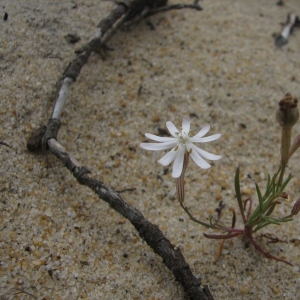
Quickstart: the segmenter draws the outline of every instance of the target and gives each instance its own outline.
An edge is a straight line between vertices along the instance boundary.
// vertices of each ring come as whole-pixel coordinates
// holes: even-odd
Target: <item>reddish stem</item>
[[[235,233],[240,233],[240,234],[244,233],[245,230],[243,229],[238,229],[232,228],[222,227],[218,225],[214,225],[216,226],[211,229],[215,229],[218,230],[227,231],[228,233],[237,232]]]
[[[247,222],[248,222],[250,215],[252,207],[252,200],[253,199],[249,198],[245,200],[244,204],[244,208],[246,209],[246,205],[248,201],[249,203],[249,207],[247,211],[246,223]]]
[[[253,233],[252,229],[254,228],[250,227],[247,227],[246,225],[245,230],[245,234],[249,239],[252,244],[253,244],[256,249],[266,257],[269,259],[274,259],[274,260],[283,262],[289,265],[293,266],[292,264],[285,260],[281,258],[275,256],[271,254],[264,251],[255,241],[252,234]]]
[[[226,235],[217,235],[205,234],[204,232],[204,236],[207,238],[216,239],[227,239],[231,238],[236,237],[243,234],[243,232],[237,232],[239,233],[235,233]]]

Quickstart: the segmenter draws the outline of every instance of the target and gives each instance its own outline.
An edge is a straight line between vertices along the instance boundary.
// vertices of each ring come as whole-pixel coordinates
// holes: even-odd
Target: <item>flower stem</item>
[[[176,184],[177,196],[179,203],[183,203],[185,198],[184,181],[184,174],[188,165],[189,161],[189,154],[186,152],[184,156],[184,159],[182,172],[180,176],[176,179]]]
[[[278,184],[280,186],[282,184],[283,178],[285,171],[289,158],[290,149],[291,145],[292,127],[288,126],[282,126],[281,145],[281,155],[280,174]]]
[[[181,206],[189,216],[191,220],[207,228],[212,228],[214,229],[215,224],[209,224],[196,219],[196,217],[195,219],[189,211],[187,207],[185,207],[181,202],[180,204]]]

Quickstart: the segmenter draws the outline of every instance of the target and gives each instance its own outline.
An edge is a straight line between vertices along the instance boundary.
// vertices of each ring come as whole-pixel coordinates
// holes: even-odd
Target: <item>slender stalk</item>
[[[252,232],[250,236],[248,236],[251,242],[258,251],[263,254],[266,258],[270,259],[274,259],[274,260],[283,262],[291,266],[293,266],[292,264],[285,260],[281,258],[275,256],[271,254],[264,251],[256,242],[252,236]]]
[[[189,216],[191,220],[207,228],[212,228],[215,226],[210,224],[209,224],[196,219],[196,217],[195,219],[189,211],[188,208],[183,205],[183,203],[180,203],[181,206]]]
[[[248,222],[251,213],[252,205],[252,200],[253,199],[249,198],[245,200],[244,204],[244,208],[246,208],[247,203],[249,202],[249,207],[247,213],[247,220]]]
[[[176,179],[176,183],[177,197],[179,202],[182,203],[184,202],[185,197],[184,180],[184,175],[189,162],[189,154],[186,152],[184,156],[183,169],[181,174],[179,178]]]
[[[239,232],[241,233],[236,233],[225,235],[215,235],[205,234],[204,232],[204,236],[207,238],[216,239],[228,239],[239,236],[243,234],[243,232]]]
[[[289,158],[290,149],[291,145],[292,129],[292,127],[288,126],[282,126],[281,143],[281,156],[280,173],[278,182],[278,186],[282,184],[285,171]]]
[[[226,227],[219,227],[219,225],[214,225],[217,226],[213,228],[217,230],[222,230],[227,232],[228,233],[232,233],[234,232],[239,233],[243,233],[244,231],[244,229],[238,229]]]

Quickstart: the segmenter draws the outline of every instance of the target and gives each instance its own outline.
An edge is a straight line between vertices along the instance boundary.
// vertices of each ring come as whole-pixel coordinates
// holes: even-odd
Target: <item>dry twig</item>
[[[299,27],[300,26],[300,22],[299,17],[295,14],[288,14],[287,19],[281,32],[275,39],[275,45],[279,48],[280,48],[286,44],[288,43],[288,39],[291,33],[295,27]]]
[[[118,2],[117,6],[109,15],[98,24],[96,33],[90,41],[81,49],[77,53],[77,55],[64,72],[62,83],[57,100],[55,104],[51,118],[46,126],[43,126],[33,133],[29,139],[26,147],[31,151],[36,151],[42,146],[50,151],[69,169],[80,184],[88,186],[91,189],[103,200],[108,203],[111,207],[130,221],[139,233],[139,234],[155,252],[161,256],[165,265],[172,271],[176,279],[182,284],[190,299],[213,299],[206,285],[203,290],[200,286],[201,281],[194,276],[190,269],[179,248],[175,249],[171,243],[163,234],[157,226],[151,223],[135,208],[126,203],[118,193],[110,188],[102,182],[91,177],[88,169],[80,165],[72,155],[66,151],[62,145],[57,140],[57,136],[61,122],[60,120],[63,107],[70,87],[76,80],[80,72],[82,67],[86,64],[91,53],[100,51],[108,40],[112,37],[116,30],[126,22],[130,22],[135,18],[140,16],[145,17],[163,11],[170,9],[178,9],[188,7],[201,9],[197,2],[191,5],[179,5],[165,6],[167,1],[163,0],[150,1],[148,0],[125,0],[125,2]]]
[[[0,141],[0,145],[7,146],[5,147],[12,148],[11,146],[4,142]]]

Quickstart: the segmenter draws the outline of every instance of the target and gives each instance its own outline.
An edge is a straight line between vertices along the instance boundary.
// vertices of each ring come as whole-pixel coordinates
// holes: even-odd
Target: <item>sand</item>
[[[260,233],[272,233],[285,242],[272,244],[261,238],[256,239],[264,249],[291,262],[293,266],[266,259],[252,247],[246,248],[240,237],[227,241],[219,262],[214,262],[220,241],[206,239],[202,234],[209,231],[190,221],[175,198],[175,182],[171,175],[171,167],[165,168],[156,162],[164,153],[142,150],[138,144],[145,141],[144,132],[158,134],[158,129],[166,129],[166,121],[173,121],[179,128],[184,114],[190,114],[194,133],[208,123],[211,127],[209,134],[221,133],[222,137],[215,142],[203,144],[203,149],[224,157],[214,162],[209,170],[201,170],[192,161],[186,172],[186,204],[196,217],[207,220],[222,199],[226,206],[222,220],[230,226],[230,208],[238,209],[234,189],[235,167],[240,166],[243,198],[251,197],[257,205],[254,181],[265,187],[267,173],[273,174],[278,168],[280,156],[280,127],[274,119],[278,101],[288,92],[300,98],[299,60],[300,32],[295,31],[283,49],[276,49],[272,35],[280,31],[288,13],[293,12],[300,14],[299,0],[285,1],[285,6],[277,6],[276,1],[208,0],[201,2],[204,11],[184,10],[161,13],[117,33],[108,44],[114,51],[105,52],[105,60],[93,53],[72,87],[62,115],[62,124],[58,137],[59,142],[98,178],[114,189],[136,188],[121,195],[127,202],[141,211],[147,219],[158,226],[176,247],[180,247],[194,274],[209,286],[215,299],[298,299],[300,294],[300,258],[299,239],[300,215],[293,222],[265,228]],[[48,122],[55,98],[55,85],[74,55],[74,51],[87,42],[94,33],[97,25],[114,7],[114,3],[101,1],[30,1],[2,0],[1,15],[8,14],[6,22],[1,17],[0,54],[1,83],[0,96],[0,140],[12,147],[0,146],[0,227],[0,299],[34,299],[27,292],[40,299],[186,299],[184,290],[160,259],[140,238],[132,225],[87,188],[78,184],[68,170],[50,152],[30,153],[25,144],[33,130]],[[295,153],[287,170],[295,176],[288,188],[289,198],[276,209],[275,216],[287,216],[299,195],[299,153]],[[76,44],[69,44],[64,37],[69,34],[76,34],[82,39]],[[298,123],[294,128],[293,137],[300,132]],[[241,218],[238,214],[237,227],[242,227]]]

